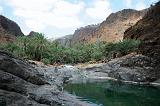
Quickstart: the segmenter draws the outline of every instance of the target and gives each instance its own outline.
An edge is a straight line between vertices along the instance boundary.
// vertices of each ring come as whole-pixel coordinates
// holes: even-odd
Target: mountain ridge
[[[14,41],[17,36],[23,36],[24,35],[21,30],[18,24],[15,22],[9,19],[4,16],[0,15],[0,43],[5,42],[9,42],[7,41],[11,42],[9,41]]]
[[[140,20],[133,26],[126,30],[124,34],[124,39],[134,39],[141,40],[142,43],[141,44],[139,48],[143,54],[158,58],[160,58],[159,53],[160,55],[160,1],[158,2],[153,6],[153,4],[149,9],[145,16]]]
[[[97,41],[97,40],[109,42],[115,42],[119,41],[123,39],[123,35],[126,29],[127,29],[132,26],[139,20],[144,16],[147,10],[148,9],[141,10],[141,11],[130,9],[124,9],[115,13],[111,13],[103,22],[96,25],[88,25],[84,27],[82,27],[76,30],[75,31],[72,38],[70,39],[71,45],[73,45],[78,42],[81,43],[92,43]],[[63,37],[58,39],[60,42],[60,39],[63,39],[64,41]]]

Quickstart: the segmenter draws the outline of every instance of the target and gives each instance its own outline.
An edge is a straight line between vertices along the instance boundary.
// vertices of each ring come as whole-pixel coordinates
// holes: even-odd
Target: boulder
[[[10,54],[3,51],[0,51],[0,106],[59,106],[63,105],[72,106],[87,106],[83,104],[85,103],[79,101],[74,97],[70,95],[63,91],[60,91],[60,88],[64,88],[62,86],[65,77],[61,76],[55,76],[58,74],[54,74],[55,70],[53,67],[53,71],[54,70],[52,73],[55,77],[56,79],[51,80],[52,76],[48,78],[49,74],[50,73],[45,73],[45,72],[42,67],[42,69],[34,67],[25,61],[22,60],[17,58]],[[62,83],[62,84],[60,84],[55,80],[57,79],[61,79]]]
[[[110,61],[107,63],[99,64],[95,64],[91,66],[88,66],[83,69],[86,74],[86,77],[92,79],[92,78],[101,79],[99,78],[113,79],[126,82],[133,82],[142,83],[140,82],[147,83],[151,83],[159,79],[160,79],[160,71],[158,67],[159,67],[157,60],[153,59],[153,58],[142,55],[130,54],[129,55],[119,58],[114,59]]]
[[[25,80],[34,84],[43,85],[43,84],[47,84],[47,82],[40,78],[36,75],[35,76],[33,69],[34,71],[33,67],[32,67],[27,63],[22,60],[14,58],[12,55],[8,55],[8,53],[2,52],[0,50],[0,70],[4,70],[2,71],[12,74],[21,78]]]

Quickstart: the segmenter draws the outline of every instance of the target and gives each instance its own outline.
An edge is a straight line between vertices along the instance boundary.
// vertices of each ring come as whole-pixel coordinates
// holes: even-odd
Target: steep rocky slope
[[[89,26],[82,27],[76,30],[75,31],[73,35],[73,38],[70,40],[74,43],[78,43],[76,42],[83,43],[84,42],[85,43],[89,42],[90,39],[94,37],[95,37],[95,33],[97,29],[99,26],[100,25],[87,25]]]
[[[73,35],[67,35],[63,37],[55,40],[56,42],[62,46],[70,47],[72,42]]]
[[[160,58],[160,1],[153,6],[151,6],[149,10],[143,18],[144,19],[139,20],[136,24],[125,31],[124,35],[124,39],[138,39],[142,41],[142,43],[139,48],[140,50],[143,54],[158,58]]]
[[[85,27],[80,28],[76,30],[75,31],[73,35],[74,36],[70,38],[72,43],[73,44],[78,42],[83,43],[89,43],[99,41],[104,41],[111,42],[118,41],[123,39],[123,35],[125,30],[132,26],[139,20],[143,17],[147,10],[138,11],[136,10],[128,9],[124,9],[124,10],[114,13],[111,14],[106,20],[101,23],[97,25],[89,25]],[[64,39],[62,38],[59,39],[63,39],[63,43],[64,41]]]
[[[75,30],[74,34],[70,35],[67,35],[63,37],[56,39],[55,41],[59,43],[60,45],[65,46],[71,46],[75,44],[76,43],[85,43],[89,42],[89,38],[90,39],[94,36],[95,32],[99,26],[99,24],[97,25],[89,25],[84,27],[78,28],[80,29]]]
[[[112,13],[104,22],[102,22],[95,33],[94,37],[90,39],[92,40],[90,41],[96,41],[97,37],[98,38],[102,41],[112,42],[122,40],[123,38],[124,31],[135,24],[135,23],[143,17],[146,11],[146,10],[139,11],[130,9],[125,9],[116,13]]]
[[[32,31],[26,36],[31,37],[40,33],[33,31]]]
[[[23,35],[23,34],[19,26],[13,21],[1,15],[0,16],[0,43],[9,41],[13,41],[14,40],[16,36],[20,36]]]

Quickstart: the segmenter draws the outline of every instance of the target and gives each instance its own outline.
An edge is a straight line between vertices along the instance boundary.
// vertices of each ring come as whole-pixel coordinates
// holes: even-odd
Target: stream
[[[156,87],[147,86],[137,85],[128,85],[123,83],[110,81],[104,81],[102,82],[95,82],[77,83],[72,83],[65,86],[65,90],[71,94],[76,96],[78,100],[86,102],[90,104],[92,105],[90,106],[160,106],[160,88]]]

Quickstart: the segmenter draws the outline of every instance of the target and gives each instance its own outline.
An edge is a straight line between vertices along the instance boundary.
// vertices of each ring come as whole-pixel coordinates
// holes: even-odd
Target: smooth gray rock
[[[31,99],[27,99],[29,98],[26,96],[24,96],[18,93],[13,92],[9,92],[5,90],[1,90],[0,88],[0,106],[48,106],[44,104],[40,104]]]
[[[42,79],[35,74],[34,73],[34,69],[27,63],[23,61],[13,57],[10,53],[8,56],[8,53],[2,52],[0,50],[0,70],[2,70],[8,73],[10,73],[21,78],[34,84],[43,85],[43,84],[47,84],[48,82]]]
[[[27,95],[27,90],[31,88],[32,87],[37,86],[32,84],[28,82],[27,82],[24,80],[18,77],[13,75],[13,74],[8,73],[1,70],[0,71],[0,89],[7,90],[13,92],[22,93],[20,94]]]
[[[51,106],[62,106],[60,105],[67,106],[86,106],[87,104],[84,105],[84,103],[77,100],[76,97],[72,97],[72,96],[62,91],[60,91],[60,87],[61,89],[64,87],[62,87],[64,80],[68,75],[65,70],[55,73],[57,71],[56,68],[51,68],[50,71],[46,72],[47,71],[42,68],[37,68],[32,66],[26,62],[17,58],[16,58],[10,54],[6,53],[7,52],[0,51],[0,106]],[[56,80],[59,79],[59,81]]]
[[[143,82],[152,82],[160,78],[160,69],[156,67],[158,67],[159,66],[155,60],[146,56],[140,55],[128,55],[121,58],[117,58],[112,60],[107,63],[101,64],[97,64],[91,67],[87,67],[84,69],[86,72],[88,77],[96,77],[98,78],[99,76],[104,77],[109,77],[114,78],[120,81],[126,81]]]
[[[80,82],[88,79],[93,80],[97,79],[98,80],[113,79],[121,81],[128,81],[139,82],[137,83],[143,82],[148,83],[153,82],[160,78],[160,72],[159,65],[155,59],[143,55],[139,55],[132,54],[119,58],[117,58],[112,60],[107,63],[103,63],[90,65],[83,68],[79,68],[74,66],[68,66],[66,65],[57,67],[53,67],[45,68],[39,67],[39,74],[45,79],[51,82],[51,83],[55,83],[60,86],[62,86],[66,79],[73,82]]]

